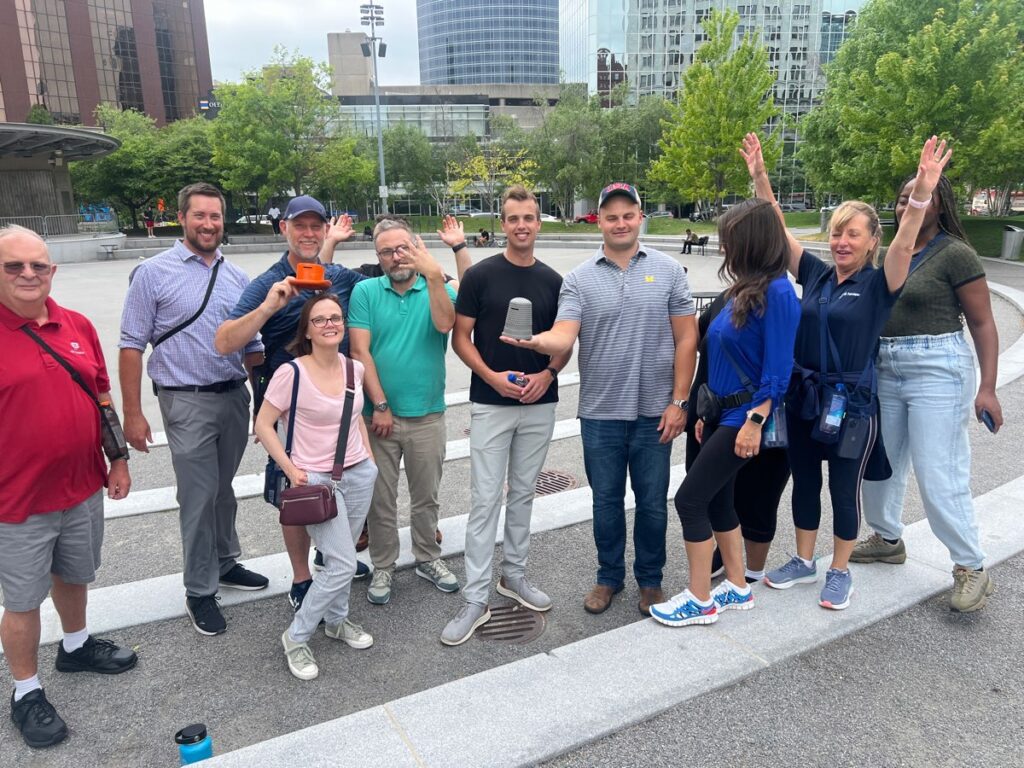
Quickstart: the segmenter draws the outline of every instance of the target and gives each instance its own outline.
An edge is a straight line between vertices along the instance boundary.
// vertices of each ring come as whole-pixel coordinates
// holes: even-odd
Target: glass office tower
[[[633,100],[652,93],[674,99],[682,83],[682,74],[693,61],[695,52],[706,39],[700,24],[713,9],[732,9],[740,14],[739,36],[749,29],[757,30],[768,51],[769,63],[777,77],[773,97],[782,114],[770,131],[783,130],[785,155],[775,174],[783,200],[805,201],[807,185],[793,156],[799,137],[795,123],[817,103],[826,84],[822,66],[832,60],[864,0],[767,0],[560,0],[560,62],[566,81],[587,83],[589,92],[606,95],[623,82]]]
[[[145,112],[161,123],[196,114],[199,97],[207,95],[212,85],[203,0],[0,0],[0,49],[17,52],[16,56],[0,57],[0,120],[22,122],[33,105],[44,105],[58,123],[94,123],[93,112],[99,103]]]
[[[417,0],[420,81],[424,85],[527,84],[557,84],[559,80],[559,0]]]

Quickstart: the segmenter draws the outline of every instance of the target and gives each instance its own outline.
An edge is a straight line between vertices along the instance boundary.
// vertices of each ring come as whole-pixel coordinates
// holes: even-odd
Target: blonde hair
[[[872,206],[861,201],[854,200],[844,202],[837,207],[832,216],[829,225],[829,231],[842,230],[858,215],[864,215],[868,221],[869,235],[875,238],[875,245],[867,251],[868,260],[873,266],[877,264],[877,257],[882,240],[882,232],[878,214]]]

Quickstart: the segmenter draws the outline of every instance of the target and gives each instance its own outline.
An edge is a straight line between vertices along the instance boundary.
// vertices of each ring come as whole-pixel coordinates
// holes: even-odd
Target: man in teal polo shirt
[[[393,570],[399,554],[397,495],[400,463],[404,455],[410,498],[410,529],[417,574],[445,592],[458,591],[459,583],[440,557],[441,549],[435,538],[439,509],[438,495],[446,444],[445,411],[445,357],[449,333],[455,323],[455,291],[445,283],[443,270],[403,219],[381,219],[374,231],[374,244],[384,275],[355,285],[350,300],[348,326],[352,356],[364,364],[365,416],[378,474],[368,519],[369,549],[375,572],[367,593],[369,602],[383,606],[391,599]]]

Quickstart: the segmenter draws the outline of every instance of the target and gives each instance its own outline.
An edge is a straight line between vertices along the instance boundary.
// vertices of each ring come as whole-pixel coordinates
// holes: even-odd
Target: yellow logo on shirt
[[[648,275],[646,276],[645,277],[645,282],[650,283],[654,283],[656,278],[652,275]]]

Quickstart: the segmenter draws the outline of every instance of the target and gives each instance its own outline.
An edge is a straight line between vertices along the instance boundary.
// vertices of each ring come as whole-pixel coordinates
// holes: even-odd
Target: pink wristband
[[[908,204],[913,207],[920,209],[924,209],[928,208],[931,203],[931,199],[924,201],[915,200],[912,196],[908,196]]]

